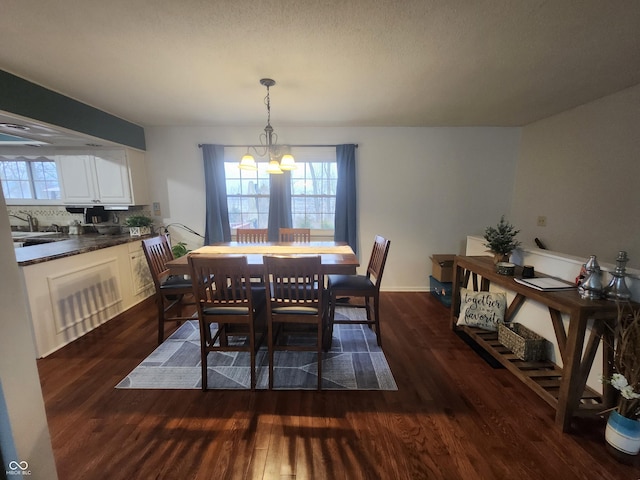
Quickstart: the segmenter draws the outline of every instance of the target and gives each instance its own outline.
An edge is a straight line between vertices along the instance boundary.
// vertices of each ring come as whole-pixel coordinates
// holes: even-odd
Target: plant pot
[[[625,463],[632,463],[640,450],[640,421],[621,416],[617,411],[613,410],[609,416],[605,431],[605,439],[609,447],[612,454],[619,460]]]
[[[151,234],[151,227],[147,226],[142,226],[140,227],[129,227],[129,230],[130,236],[134,237],[138,237]]]
[[[494,264],[503,263],[509,263],[510,253],[505,254],[493,252],[494,256]]]

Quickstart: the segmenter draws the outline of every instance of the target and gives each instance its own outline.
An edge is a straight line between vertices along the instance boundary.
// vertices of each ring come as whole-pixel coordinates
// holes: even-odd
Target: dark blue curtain
[[[279,228],[292,228],[291,193],[291,175],[289,171],[286,171],[282,174],[270,175],[270,198],[268,220],[268,233],[269,241],[279,241]]]
[[[336,196],[335,217],[335,230],[334,237],[335,241],[346,242],[350,245],[356,254],[358,253],[357,248],[358,241],[357,232],[357,206],[356,183],[356,161],[355,156],[356,144],[345,144],[336,146],[337,173],[338,173]]]
[[[204,165],[206,197],[206,208],[205,245],[217,242],[227,242],[231,241],[231,236],[228,211],[225,174],[224,167],[224,147],[221,145],[202,145]]]

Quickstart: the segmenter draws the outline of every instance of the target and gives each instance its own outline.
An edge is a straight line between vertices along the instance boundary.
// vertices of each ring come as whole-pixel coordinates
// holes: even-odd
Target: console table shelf
[[[514,277],[497,274],[491,257],[456,256],[454,260],[451,317],[452,328],[462,330],[491,355],[514,374],[556,410],[556,424],[568,432],[573,415],[592,414],[613,406],[615,393],[610,385],[603,385],[603,395],[586,386],[586,381],[601,341],[603,348],[603,374],[608,377],[613,363],[612,334],[611,327],[617,315],[617,305],[610,301],[581,299],[576,290],[562,291],[539,291],[514,281]],[[456,325],[460,307],[460,288],[464,287],[487,292],[492,284],[516,294],[505,312],[505,322],[513,321],[525,301],[534,301],[547,307],[554,330],[563,365],[562,369],[552,362],[525,362],[518,359],[505,347],[498,343],[497,332],[489,332],[473,327]],[[592,321],[590,335],[585,345],[587,321]],[[564,327],[563,314],[569,319],[568,330]],[[521,275],[521,268],[516,268],[516,275]]]
[[[468,326],[456,327],[469,336],[489,354],[501,364],[526,384],[551,406],[557,409],[563,373],[562,369],[550,361],[524,361],[520,359],[507,348],[499,342],[497,332],[488,331]],[[579,400],[579,408],[574,414],[579,415],[583,413],[588,414],[605,410],[602,394],[586,386]]]

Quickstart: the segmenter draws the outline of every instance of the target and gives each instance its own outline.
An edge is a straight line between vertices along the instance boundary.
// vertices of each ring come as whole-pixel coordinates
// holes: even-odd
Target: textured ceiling
[[[2,1],[0,20],[0,68],[16,75],[143,126],[172,125],[264,125],[266,89],[259,84],[260,77],[273,77],[278,84],[271,89],[273,125],[327,126],[521,126],[640,83],[640,1],[636,0],[263,0],[133,0]]]

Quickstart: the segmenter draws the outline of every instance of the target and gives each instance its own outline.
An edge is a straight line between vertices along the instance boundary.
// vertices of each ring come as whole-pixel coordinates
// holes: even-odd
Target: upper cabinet
[[[149,204],[149,200],[144,153],[128,149],[108,149],[89,152],[56,155],[63,202],[70,205],[144,205]]]

